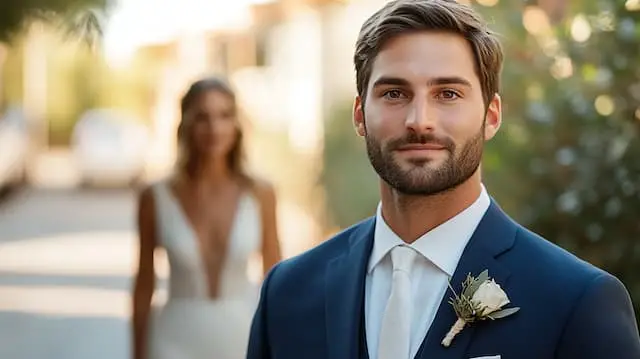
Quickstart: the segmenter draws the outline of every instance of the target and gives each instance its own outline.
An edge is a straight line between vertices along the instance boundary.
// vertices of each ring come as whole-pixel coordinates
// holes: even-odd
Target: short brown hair
[[[489,104],[495,94],[499,92],[500,80],[503,58],[502,47],[496,36],[488,27],[480,15],[469,6],[458,3],[454,0],[395,0],[389,2],[382,8],[365,21],[360,31],[356,44],[354,59],[356,74],[357,91],[364,101],[372,70],[374,60],[386,42],[392,38],[404,34],[423,31],[443,31],[458,34],[465,38],[473,49],[477,74],[480,80],[485,105]]]

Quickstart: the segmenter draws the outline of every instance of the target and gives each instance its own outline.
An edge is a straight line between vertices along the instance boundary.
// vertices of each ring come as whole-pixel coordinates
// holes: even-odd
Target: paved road
[[[92,191],[52,190],[28,190],[0,201],[0,359],[120,359],[129,358],[129,330],[128,326],[130,281],[136,250],[134,236],[134,199],[131,192],[114,190]]]

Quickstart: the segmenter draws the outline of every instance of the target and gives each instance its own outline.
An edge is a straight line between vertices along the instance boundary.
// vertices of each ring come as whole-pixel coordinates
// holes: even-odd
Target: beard
[[[401,138],[391,140],[385,145],[375,138],[367,133],[365,138],[368,157],[374,169],[386,183],[400,193],[408,195],[430,196],[454,189],[469,179],[477,170],[482,160],[484,140],[484,122],[481,130],[463,145],[459,151],[455,150],[459,147],[449,138],[438,138],[431,134],[421,135],[412,132]],[[409,161],[411,168],[405,170],[394,156],[395,150],[410,144],[427,144],[425,143],[436,144],[443,147],[449,154],[442,164],[435,168],[428,166],[431,160],[425,159],[414,159]]]

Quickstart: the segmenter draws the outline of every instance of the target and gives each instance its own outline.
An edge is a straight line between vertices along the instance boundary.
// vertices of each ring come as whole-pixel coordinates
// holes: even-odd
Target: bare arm
[[[135,278],[133,293],[133,316],[132,320],[133,330],[133,359],[148,359],[147,346],[148,323],[152,297],[155,286],[154,255],[154,250],[156,245],[155,230],[155,220],[154,201],[150,187],[141,192],[139,196],[137,220],[139,239],[139,261],[137,274]]]
[[[263,224],[262,225],[263,236],[262,245],[263,269],[265,276],[271,268],[281,260],[281,253],[278,235],[277,224],[277,211],[275,191],[271,185],[263,182],[258,185],[258,194],[260,198]]]

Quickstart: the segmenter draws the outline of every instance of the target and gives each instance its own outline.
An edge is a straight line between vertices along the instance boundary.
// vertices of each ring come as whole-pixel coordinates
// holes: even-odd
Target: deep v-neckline
[[[169,198],[182,220],[184,225],[188,228],[192,238],[192,242],[198,253],[199,262],[204,281],[205,289],[208,297],[211,297],[212,290],[211,285],[213,283],[209,273],[206,255],[203,246],[204,241],[200,237],[193,222],[187,214],[184,207],[180,201],[178,196],[171,187],[169,183],[164,183],[164,188]],[[219,293],[227,261],[231,248],[234,243],[233,236],[237,228],[241,208],[247,195],[247,191],[242,189],[237,199],[234,213],[231,220],[231,225],[225,239],[226,247],[226,251],[222,257],[223,263],[220,267],[220,271],[216,280],[217,288],[214,289],[214,293]]]

